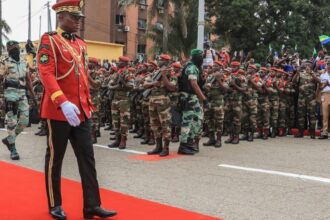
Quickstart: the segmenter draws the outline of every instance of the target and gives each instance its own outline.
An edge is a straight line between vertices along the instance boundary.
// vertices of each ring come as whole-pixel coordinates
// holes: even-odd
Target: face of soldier
[[[67,12],[63,12],[58,15],[58,23],[60,28],[67,32],[71,33],[75,33],[79,31],[80,29],[80,28],[82,17],[71,14]]]
[[[203,63],[203,56],[201,55],[197,55],[192,57],[192,61],[197,67],[201,67]]]
[[[18,62],[20,59],[20,50],[18,46],[14,47],[12,49],[8,51],[9,56],[14,59],[14,60]]]

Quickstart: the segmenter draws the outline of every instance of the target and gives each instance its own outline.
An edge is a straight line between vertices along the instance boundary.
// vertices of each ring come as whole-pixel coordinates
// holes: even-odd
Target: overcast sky
[[[28,37],[28,0],[2,0],[3,4],[2,8],[3,18],[8,23],[12,30],[12,33],[8,35],[10,39],[20,41],[26,41]],[[48,32],[47,9],[44,7],[48,0],[31,0],[31,8],[32,26],[31,28],[32,40],[36,40],[39,39],[39,17],[42,16],[41,27],[41,33]],[[51,9],[52,19],[52,29],[55,30],[55,14]],[[56,0],[49,0],[52,7]]]

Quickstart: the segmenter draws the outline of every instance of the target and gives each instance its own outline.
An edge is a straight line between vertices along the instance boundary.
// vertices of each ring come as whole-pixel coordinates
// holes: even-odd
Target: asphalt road
[[[150,150],[153,146],[143,146],[139,144],[141,140],[133,139],[131,134],[128,141],[128,149],[134,152],[115,151],[95,145],[95,153],[99,182],[101,187],[142,198],[226,219],[270,219],[274,220],[305,219],[330,219],[330,142],[306,138],[302,139],[296,139],[288,137],[265,140],[256,140],[252,143],[242,142],[238,145],[224,145],[220,149],[201,147],[201,152],[194,156],[188,156],[153,162],[133,159],[129,156]],[[46,137],[35,137],[36,125],[35,125],[17,138],[17,147],[22,159],[17,162],[10,161],[8,151],[4,146],[0,147],[0,160],[43,171],[46,142]],[[68,146],[62,173],[64,177],[79,181],[80,179],[75,158],[72,149]],[[106,146],[110,142],[108,132],[102,131],[102,137],[98,139],[98,144]],[[177,144],[171,144],[171,150],[177,150]],[[0,131],[0,138],[5,137],[6,131]]]

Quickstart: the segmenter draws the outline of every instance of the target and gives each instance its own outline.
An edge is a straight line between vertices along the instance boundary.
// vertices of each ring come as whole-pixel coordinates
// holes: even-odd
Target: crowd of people
[[[290,135],[295,127],[299,130],[294,137],[299,138],[304,137],[306,128],[309,136],[314,140],[317,128],[322,131],[320,139],[328,139],[328,111],[330,88],[329,84],[330,60],[325,51],[320,51],[318,57],[312,60],[300,59],[297,53],[292,55],[285,52],[271,64],[261,65],[257,63],[251,58],[243,62],[234,58],[230,60],[228,54],[223,51],[219,53],[211,52],[213,62],[207,61],[208,55],[206,47],[204,53],[204,65],[202,70],[200,87],[207,98],[208,103],[198,117],[203,117],[203,128],[193,140],[189,140],[191,148],[179,148],[179,153],[193,155],[199,151],[199,141],[203,135],[210,139],[202,145],[207,146],[221,147],[223,142],[221,137],[229,135],[225,143],[237,144],[243,140],[252,141],[256,138],[265,139]],[[99,129],[105,125],[105,130],[111,130],[112,142],[108,147],[113,148],[125,149],[128,132],[136,133],[135,138],[142,138],[141,144],[157,145],[149,154],[159,154],[167,157],[169,142],[180,142],[182,119],[179,86],[179,81],[183,72],[189,67],[190,61],[174,62],[170,56],[162,53],[157,60],[140,63],[134,63],[127,57],[119,57],[118,62],[112,61],[110,65],[108,61],[101,63],[97,58],[89,58],[89,77],[92,100],[96,108],[93,114],[92,137],[95,144],[101,133]],[[46,133],[41,129],[40,134]]]

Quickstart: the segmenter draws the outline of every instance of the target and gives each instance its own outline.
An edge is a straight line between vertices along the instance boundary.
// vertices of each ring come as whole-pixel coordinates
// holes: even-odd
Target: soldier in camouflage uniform
[[[3,144],[6,145],[11,154],[11,160],[19,160],[19,155],[16,149],[15,142],[17,137],[23,130],[28,124],[29,120],[29,107],[26,95],[26,89],[28,88],[34,98],[34,95],[29,75],[27,72],[27,64],[21,60],[20,55],[20,50],[19,43],[15,41],[7,41],[7,49],[9,56],[1,62],[0,70],[0,74],[5,78],[4,87],[5,87],[4,94],[6,105],[6,112],[8,120],[7,130],[8,132],[8,136],[2,140]]]
[[[92,128],[91,134],[93,143],[97,143],[97,133],[100,133],[100,97],[101,77],[99,76],[100,72],[96,70],[96,65],[98,64],[98,60],[95,58],[90,57],[88,61],[89,74],[88,75],[90,86],[90,93],[92,101],[93,104],[95,108],[92,114],[92,123],[91,130]]]
[[[240,69],[240,62],[234,61],[231,65],[233,69],[230,78],[230,85],[232,89],[232,92],[228,94],[227,99],[226,107],[226,111],[227,117],[228,122],[226,123],[228,127],[227,128],[230,136],[224,143],[239,144],[239,135],[241,131],[242,104],[242,94],[246,92],[246,87],[243,87],[246,80],[244,75],[245,71],[242,69]]]
[[[119,57],[118,70],[115,75],[113,80],[110,83],[110,89],[114,89],[114,97],[111,108],[112,114],[113,126],[115,130],[116,134],[116,139],[113,143],[109,145],[110,148],[114,148],[125,149],[126,147],[126,143],[130,118],[130,110],[128,93],[132,90],[133,86],[133,76],[128,72],[127,67],[129,62],[129,58],[123,56]]]
[[[186,64],[179,79],[180,104],[182,113],[181,133],[180,146],[178,152],[180,154],[190,155],[194,155],[198,150],[193,147],[194,141],[196,146],[198,146],[199,140],[199,136],[202,130],[203,110],[200,104],[200,100],[202,101],[205,108],[209,108],[209,104],[206,98],[201,89],[203,85],[201,84],[202,82],[201,77],[202,71],[201,67],[203,63],[203,51],[198,49],[193,49],[191,52],[191,61]]]
[[[257,125],[258,99],[257,101],[258,95],[257,91],[259,90],[260,91],[259,77],[260,76],[256,74],[257,70],[257,66],[251,64],[248,66],[247,77],[246,85],[247,89],[247,92],[243,94],[243,99],[242,97],[243,102],[242,127],[243,137],[239,140],[246,140],[250,142],[252,142],[254,137],[254,132],[256,131]]]
[[[44,90],[44,88],[41,82],[38,74],[36,75],[35,75],[34,79],[32,82],[34,93],[35,93],[38,107],[39,110],[40,108],[41,102]],[[45,120],[41,119],[40,124],[40,128],[39,132],[35,133],[35,135],[42,136],[46,136],[47,134],[47,123]]]
[[[147,96],[143,95],[142,102],[142,110],[144,125],[144,135],[143,139],[145,139],[140,143],[142,144],[155,145],[155,139],[152,131],[151,130],[150,124],[149,105],[149,96]],[[153,75],[156,70],[157,72],[158,66],[155,62],[151,61],[150,61],[148,65],[148,75]],[[144,89],[143,86],[145,79],[144,79],[142,84],[139,85]]]
[[[4,128],[5,126],[5,118],[6,114],[5,107],[4,88],[4,80],[3,75],[0,75],[0,128]],[[0,62],[2,62],[1,60]]]
[[[176,91],[169,94],[171,102],[171,106],[172,124],[172,142],[174,143],[179,142],[180,131],[181,117],[180,111],[178,106],[179,104],[179,99],[178,84],[176,90]],[[173,71],[172,72],[172,76],[178,79],[181,76],[182,66],[180,62],[177,62],[172,64]]]
[[[277,134],[278,125],[279,105],[279,96],[277,87],[278,81],[276,75],[277,68],[272,68],[270,72],[269,79],[267,79],[271,81],[270,89],[271,88],[273,93],[269,94],[270,110],[270,117],[271,137],[274,138],[275,138]]]
[[[320,81],[318,76],[312,71],[312,64],[308,61],[304,61],[301,66],[301,70],[294,76],[293,81],[299,87],[298,106],[298,125],[299,133],[294,137],[300,138],[304,136],[305,119],[306,113],[309,120],[308,120],[310,136],[313,139],[315,139],[316,117],[316,98],[315,94],[317,85]]]
[[[230,88],[229,87],[225,80],[225,75],[223,69],[223,65],[220,61],[215,61],[212,69],[212,73],[208,77],[206,81],[205,88],[207,92],[207,96],[210,103],[210,108],[206,110],[209,114],[209,118],[206,120],[206,124],[208,124],[209,134],[209,141],[203,144],[205,146],[213,146],[217,148],[222,147],[222,142],[221,140],[223,131],[224,115],[224,96]],[[214,137],[216,133],[216,138]]]
[[[106,123],[108,123],[108,127],[105,128],[105,130],[111,130],[112,128],[112,121],[111,106],[113,98],[113,93],[109,88],[110,83],[112,76],[113,78],[114,73],[118,71],[117,67],[113,66],[110,68],[110,72],[105,72],[104,77],[104,79],[101,86],[101,101],[102,105],[101,109],[103,109],[105,120]]]
[[[160,56],[159,67],[160,69],[152,75],[146,78],[144,85],[144,89],[150,89],[150,98],[149,103],[150,125],[153,133],[156,140],[156,147],[152,151],[148,152],[148,155],[153,155],[158,154],[162,157],[169,156],[169,145],[171,138],[171,106],[170,99],[168,93],[176,90],[177,78],[171,75],[171,71],[168,69],[171,59],[170,55],[162,54]]]

